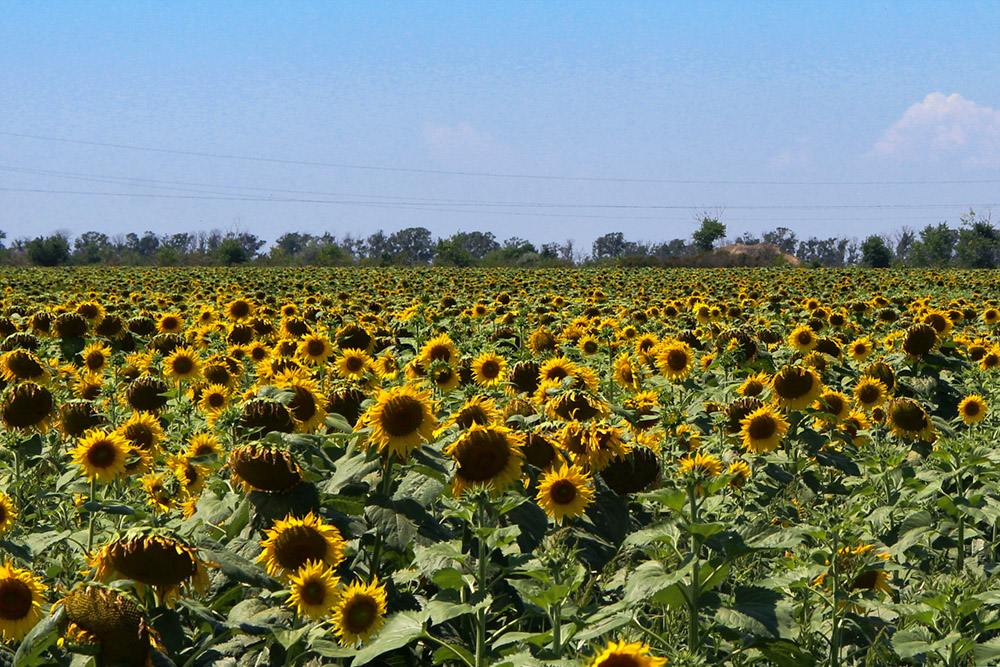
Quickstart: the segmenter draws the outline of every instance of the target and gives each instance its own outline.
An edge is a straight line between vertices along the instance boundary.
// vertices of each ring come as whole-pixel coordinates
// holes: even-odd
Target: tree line
[[[801,265],[812,267],[868,266],[994,268],[1000,265],[1000,231],[992,223],[990,216],[968,211],[954,228],[943,222],[915,231],[906,227],[884,235],[871,235],[864,239],[836,237],[799,239],[792,229],[781,226],[757,236],[747,231],[731,241],[742,246],[736,254],[731,245],[724,249],[718,247],[726,242],[727,226],[715,215],[701,215],[699,227],[690,237],[658,242],[632,241],[619,231],[606,233],[594,241],[588,253],[573,242],[536,244],[515,236],[500,242],[492,232],[471,231],[435,238],[427,228],[411,227],[390,233],[380,230],[366,237],[286,232],[270,246],[256,235],[244,231],[179,233],[158,235],[150,231],[109,236],[93,230],[72,238],[66,233],[16,239],[5,245],[6,235],[0,230],[0,264],[48,266],[81,265],[217,266],[249,264],[268,266],[510,266],[543,267],[603,265],[638,266],[690,266],[781,265],[790,263],[790,255]]]

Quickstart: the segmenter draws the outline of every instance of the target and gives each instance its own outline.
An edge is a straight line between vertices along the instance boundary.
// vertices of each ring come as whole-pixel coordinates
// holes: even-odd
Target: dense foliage
[[[559,665],[587,667],[685,665],[988,665],[1000,660],[1000,582],[997,578],[1000,458],[995,449],[999,310],[996,274],[987,271],[502,269],[316,269],[307,273],[247,267],[226,269],[0,269],[5,291],[0,314],[0,551],[0,655],[20,665]]]

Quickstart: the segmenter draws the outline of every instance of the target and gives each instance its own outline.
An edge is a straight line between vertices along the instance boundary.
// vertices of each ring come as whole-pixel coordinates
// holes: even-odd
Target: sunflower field
[[[0,268],[0,665],[234,667],[296,665],[656,667],[663,665],[1000,665],[1000,459],[996,403],[1000,388],[1000,280],[994,272],[758,269],[690,270],[555,269],[28,269]]]

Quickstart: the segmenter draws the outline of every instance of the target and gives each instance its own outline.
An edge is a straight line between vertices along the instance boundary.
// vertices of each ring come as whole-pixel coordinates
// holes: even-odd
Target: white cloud
[[[909,107],[900,119],[887,129],[870,153],[874,157],[904,162],[931,162],[943,159],[955,159],[970,165],[1000,165],[1000,111],[973,102],[956,93],[946,96],[939,91],[926,96],[924,100]]]
[[[477,129],[467,122],[461,122],[453,126],[427,124],[424,129],[424,136],[425,142],[433,157],[440,160],[447,160],[460,159],[487,154],[494,150],[495,144],[491,135]]]

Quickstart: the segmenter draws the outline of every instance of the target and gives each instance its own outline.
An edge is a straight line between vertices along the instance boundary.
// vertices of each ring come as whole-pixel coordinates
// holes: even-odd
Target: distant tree
[[[428,229],[421,227],[410,227],[393,233],[388,239],[397,263],[408,265],[427,265],[434,259],[434,246],[431,233]]]
[[[592,245],[592,258],[597,260],[628,256],[637,254],[638,249],[638,245],[634,242],[626,240],[622,232],[613,232],[604,235],[595,240]]]
[[[1000,235],[988,216],[984,217],[977,217],[974,211],[970,210],[967,214],[962,216],[956,246],[956,258],[959,266],[966,268],[996,268],[998,261],[998,252],[1000,252]]]
[[[73,245],[74,248],[72,256],[73,261],[77,264],[95,264],[107,261],[110,247],[110,243],[108,238],[105,234],[93,231],[89,231],[82,234],[74,240]]]
[[[920,238],[913,245],[912,253],[913,263],[919,266],[946,266],[952,263],[956,244],[958,240],[958,230],[950,229],[945,221],[935,225],[928,224],[919,234]]]
[[[35,265],[48,267],[64,265],[70,260],[70,247],[67,237],[60,233],[47,237],[37,237],[27,243],[27,255],[29,262]]]
[[[701,227],[693,233],[692,238],[693,244],[697,250],[708,252],[713,249],[715,242],[725,237],[726,233],[726,225],[720,222],[718,218],[706,214],[701,217]]]
[[[746,245],[756,245],[761,243],[761,239],[757,237],[750,232],[746,231],[740,236],[735,239],[735,243]]]
[[[890,266],[892,258],[892,253],[882,237],[877,235],[871,235],[865,239],[861,246],[862,262],[865,266],[872,268],[886,268]]]
[[[484,232],[475,231],[471,232],[460,232],[451,237],[457,242],[470,254],[473,259],[480,260],[490,253],[500,249],[500,245],[492,232]]]
[[[243,264],[250,260],[251,256],[246,247],[236,238],[230,237],[222,240],[214,252],[217,261],[226,266],[230,266]]]
[[[466,248],[462,242],[461,234],[456,234],[446,239],[439,238],[436,244],[434,262],[435,265],[455,267],[466,267],[471,266],[475,263],[475,259],[471,252]]]
[[[797,249],[798,240],[795,233],[787,227],[778,227],[772,231],[765,232],[762,237],[763,242],[772,244],[779,248],[783,253],[790,254],[794,254]]]

